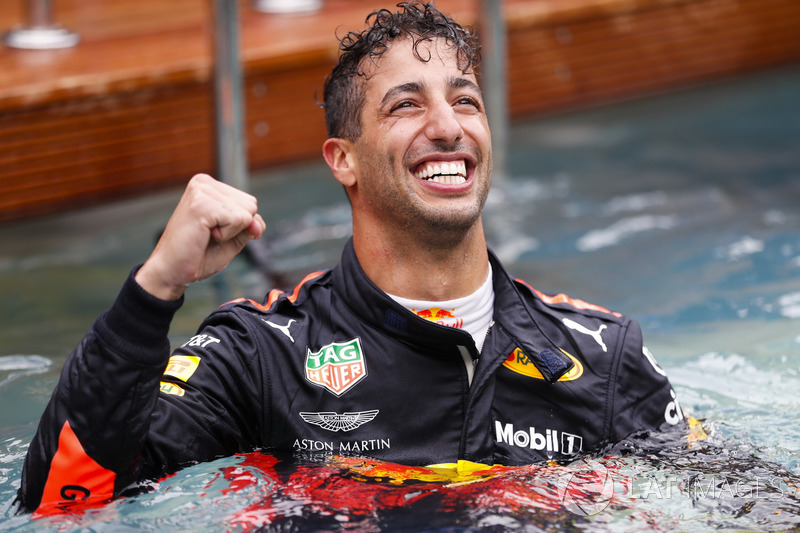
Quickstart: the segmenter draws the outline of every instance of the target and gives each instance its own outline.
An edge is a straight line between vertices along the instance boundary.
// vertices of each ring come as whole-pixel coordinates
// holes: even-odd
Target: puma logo
[[[280,330],[284,334],[285,334],[294,344],[295,340],[291,334],[289,329],[291,325],[296,320],[291,319],[286,325],[282,326],[266,320],[262,319],[264,322],[274,328]]]
[[[607,328],[607,325],[603,324],[596,330],[591,330],[584,326],[568,318],[563,318],[562,321],[564,325],[571,329],[590,336],[597,342],[604,352],[607,352],[607,347],[603,341],[601,335],[602,331]]]

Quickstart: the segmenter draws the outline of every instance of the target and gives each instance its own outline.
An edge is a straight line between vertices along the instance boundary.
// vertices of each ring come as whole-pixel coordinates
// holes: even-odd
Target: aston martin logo
[[[299,413],[305,422],[316,425],[326,430],[336,432],[340,431],[347,432],[357,428],[364,424],[373,420],[379,412],[379,409],[359,412],[348,412],[341,414],[334,412],[301,412]]]

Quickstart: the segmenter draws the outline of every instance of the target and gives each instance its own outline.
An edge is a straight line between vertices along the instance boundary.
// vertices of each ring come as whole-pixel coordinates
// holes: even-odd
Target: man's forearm
[[[146,437],[149,417],[157,399],[159,379],[168,360],[170,349],[167,335],[171,318],[182,302],[164,302],[154,298],[135,283],[132,272],[111,309],[101,315],[66,362],[58,385],[41,419],[39,428],[30,446],[23,471],[23,479],[18,499],[22,510],[30,511],[73,501],[103,500],[115,494],[133,479],[137,466],[135,460]]]

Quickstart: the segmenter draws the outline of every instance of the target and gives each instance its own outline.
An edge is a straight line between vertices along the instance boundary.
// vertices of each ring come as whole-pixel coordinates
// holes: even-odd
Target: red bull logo
[[[458,328],[463,328],[463,319],[457,318],[455,314],[455,309],[444,309],[436,307],[432,307],[432,308],[421,310],[412,309],[413,312],[422,318],[435,322],[441,325]]]

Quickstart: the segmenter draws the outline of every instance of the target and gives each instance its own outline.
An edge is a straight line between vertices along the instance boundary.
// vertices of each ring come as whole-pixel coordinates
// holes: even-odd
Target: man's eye
[[[405,108],[409,108],[413,106],[413,103],[410,101],[401,101],[393,106],[391,109],[392,113],[393,112],[397,110]]]
[[[478,101],[474,98],[470,97],[461,97],[456,101],[457,105],[469,105],[474,107],[478,109],[480,109],[480,105]]]

